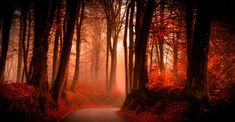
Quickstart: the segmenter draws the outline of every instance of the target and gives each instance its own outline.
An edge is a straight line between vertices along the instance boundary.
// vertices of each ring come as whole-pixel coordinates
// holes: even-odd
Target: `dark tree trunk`
[[[59,60],[58,59],[59,57],[58,56],[59,42],[59,38],[61,33],[61,29],[59,27],[56,31],[54,43],[54,47],[53,58],[53,63],[52,78],[52,82],[54,83],[58,70],[58,66]]]
[[[135,58],[134,73],[133,88],[132,90],[137,90],[138,88],[138,84],[139,86],[138,81],[139,83],[138,79],[140,70],[140,60],[136,60],[139,59],[140,53],[140,49],[141,43],[140,39],[143,19],[144,15],[144,1],[142,0],[138,0],[136,4],[137,4],[136,20],[136,25],[135,30],[136,34],[135,45]]]
[[[133,0],[131,0],[130,7],[131,11],[130,9],[130,20],[129,24],[130,22],[129,27],[129,77],[130,91],[132,90],[133,86],[133,61],[134,45],[134,31],[133,29],[134,25],[133,23],[134,15],[135,1]]]
[[[159,48],[159,67],[161,72],[164,72],[164,37],[160,37],[158,41],[159,45],[158,44]],[[160,30],[164,31],[165,27],[164,20],[164,16],[165,12],[164,14],[165,10],[165,0],[161,0],[160,15],[160,23],[161,25]]]
[[[113,46],[112,44],[113,48],[110,50],[111,54],[111,61],[110,74],[110,78],[109,82],[110,81],[109,87],[110,89],[108,90],[112,90],[115,86],[116,82],[116,72],[117,58],[117,48],[118,34],[113,38]]]
[[[193,1],[191,0],[185,0],[185,4],[186,18],[186,30],[187,34],[186,32],[187,36],[187,68],[188,66],[187,71],[187,77],[191,77],[189,75],[190,70],[191,66],[190,68],[191,63],[190,65],[191,61],[190,63],[191,58],[192,46],[193,26]]]
[[[22,65],[23,51],[26,51],[22,48],[24,48],[24,45],[23,45],[25,41],[26,32],[27,24],[26,22],[27,18],[28,3],[27,2],[29,1],[23,0],[21,2],[21,10],[20,25],[20,33],[19,38],[18,53],[18,61],[17,76],[17,82],[20,82],[22,74]]]
[[[125,81],[126,87],[125,85],[126,89],[124,90],[126,90],[126,94],[127,96],[130,92],[130,84],[128,70],[128,60],[127,45],[127,33],[128,35],[127,31],[128,27],[129,14],[130,4],[129,4],[127,9],[126,16],[125,26],[124,33],[124,38],[123,42],[124,48],[124,54],[125,68]]]
[[[154,11],[155,5],[155,0],[148,0],[146,4],[145,13],[144,15],[142,27],[140,35],[139,40],[141,40],[141,44],[139,48],[136,50],[139,50],[139,54],[140,54],[136,60],[139,60],[140,65],[138,77],[139,90],[143,92],[144,89],[147,82],[147,76],[146,59],[146,51],[148,39],[149,31],[150,33],[150,28]]]
[[[152,42],[151,44],[150,55],[150,67],[149,71],[150,73],[153,65],[153,50],[154,46]]]
[[[155,7],[155,0],[148,0],[146,4],[146,5],[142,22],[142,24],[140,24],[139,28],[141,28],[138,38],[136,40],[137,42],[135,43],[139,42],[139,46],[135,45],[137,46],[135,49],[136,52],[135,57],[136,55],[135,62],[135,67],[134,71],[135,79],[133,88],[130,94],[126,97],[123,107],[127,107],[129,103],[133,104],[130,106],[138,106],[135,104],[140,103],[141,103],[147,99],[142,96],[148,93],[148,91],[145,86],[148,80],[147,67],[146,63],[147,63],[146,51],[150,29],[151,24]],[[137,12],[138,10],[138,3],[137,5]],[[138,28],[138,26],[135,27]],[[134,99],[134,104],[133,102]]]
[[[84,0],[82,1],[82,5],[80,19],[81,20],[77,21],[77,35],[76,50],[76,63],[74,75],[72,84],[71,89],[72,91],[76,92],[76,90],[79,78],[79,71],[80,57],[80,53],[81,37],[81,29],[83,21],[84,11],[85,9],[85,5]]]
[[[52,97],[54,101],[55,107],[58,108],[58,101],[61,95],[65,81],[67,68],[68,68],[69,59],[71,50],[72,42],[74,31],[75,24],[77,16],[78,5],[78,1],[76,0],[68,0],[67,3],[66,11],[67,13],[67,18],[66,25],[67,23],[66,29],[63,46],[62,52],[62,56],[60,58],[60,63],[58,73],[55,81],[52,87]]]
[[[110,89],[109,74],[109,51],[111,44],[111,40],[112,28],[112,24],[111,24],[109,19],[107,19],[107,39],[106,44],[107,42],[106,47],[106,91],[110,91],[111,87]]]
[[[177,36],[178,38],[178,34],[173,34],[173,72],[175,76],[176,80],[178,80],[178,66],[177,68],[178,60],[178,40]]]
[[[59,59],[58,61],[59,57],[58,55],[59,51],[58,53],[59,47],[59,40],[62,33],[61,30],[62,32],[61,28],[62,30],[61,25],[62,27],[61,12],[62,14],[61,9],[62,9],[61,6],[61,2],[58,3],[57,13],[56,20],[57,18],[56,27],[57,27],[56,30],[54,44],[53,60],[53,64],[52,77],[52,83],[53,81],[52,85],[54,82],[58,71],[58,67]]]
[[[4,81],[4,74],[6,62],[7,54],[8,50],[9,40],[11,25],[11,21],[14,9],[13,6],[14,5],[13,0],[9,0],[7,1],[6,1],[3,7],[3,19],[2,36],[2,42],[0,60],[0,82],[3,81]]]
[[[50,32],[54,18],[56,5],[56,0],[53,0],[51,4],[50,1],[46,0],[36,0],[35,3],[35,19],[34,30],[35,28],[34,35],[34,45],[33,54],[32,61],[33,59],[33,64],[32,69],[33,67],[33,72],[31,80],[30,79],[29,84],[31,84],[39,88],[41,92],[40,93],[40,99],[41,109],[43,112],[46,111],[47,107],[47,103],[48,83],[47,61],[48,44],[48,40]]]
[[[193,37],[192,47],[191,58],[189,61],[190,63],[188,75],[187,83],[183,92],[185,96],[193,99],[199,101],[206,101],[208,100],[208,96],[207,75],[207,68],[209,44],[209,40],[210,32],[212,17],[212,9],[208,9],[209,4],[210,6],[210,2],[207,2],[200,0],[198,4],[198,8],[196,18],[195,27]]]
[[[30,13],[29,4],[26,3],[26,5],[24,4],[22,5],[26,6],[25,16],[23,16],[24,18],[25,26],[26,26],[27,26],[26,19],[27,21],[27,14],[28,12],[28,32],[27,39],[28,37],[27,41],[27,45],[25,47],[25,41],[22,41],[23,54],[23,58],[24,66],[23,65],[24,69],[23,67],[22,79],[21,77],[23,83],[24,76],[25,74],[26,83],[30,82],[29,81],[28,72],[27,61],[29,46],[30,38],[31,30],[30,32],[31,26],[31,21],[30,17],[31,17]],[[25,28],[25,32],[27,28],[25,27]],[[29,2],[27,0],[25,1]],[[24,38],[23,40],[25,40]]]

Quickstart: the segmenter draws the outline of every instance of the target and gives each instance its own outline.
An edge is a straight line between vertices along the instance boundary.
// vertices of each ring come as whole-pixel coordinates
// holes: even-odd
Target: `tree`
[[[62,40],[62,38],[60,38],[62,34],[62,16],[61,18],[62,11],[61,2],[62,1],[58,2],[58,5],[56,17],[56,29],[54,43],[53,59],[53,63],[52,78],[52,82],[54,82],[58,71],[58,67],[59,59],[58,61],[59,57],[58,55],[59,47],[59,39]]]
[[[146,58],[146,51],[148,39],[149,33],[154,11],[155,9],[155,0],[148,0],[146,4],[143,20],[141,27],[141,31],[139,36],[136,37],[139,37],[137,42],[140,42],[138,47],[136,47],[136,53],[135,69],[135,71],[136,69],[138,74],[134,74],[137,76],[137,80],[134,82],[137,82],[138,85],[137,90],[140,90],[140,92],[144,92],[146,83],[147,81],[147,76],[146,71],[147,73]]]
[[[2,45],[1,47],[2,51],[1,49],[0,64],[0,81],[2,82],[4,79],[4,74],[6,62],[7,54],[8,50],[9,40],[11,25],[11,21],[14,9],[14,0],[8,0],[10,1],[6,1],[3,6],[3,17],[2,22],[3,20],[2,35]]]
[[[76,50],[76,63],[74,75],[72,84],[71,89],[71,90],[76,91],[77,83],[78,83],[79,71],[80,57],[80,53],[81,37],[81,29],[84,17],[84,12],[86,4],[84,0],[82,0],[81,7],[82,7],[81,10],[81,14],[79,11],[80,15],[80,21],[78,17],[77,22],[77,35]]]
[[[106,81],[107,91],[109,91],[115,86],[116,80],[116,74],[117,56],[117,43],[120,31],[121,31],[122,23],[124,16],[121,15],[121,11],[122,1],[120,0],[108,1],[110,0],[104,0],[102,4],[105,12],[106,17],[107,29],[107,36],[106,61]],[[110,78],[108,74],[109,70],[109,52],[111,55],[111,59],[110,74]]]
[[[130,7],[130,13],[129,28],[129,67],[128,65],[129,69],[128,67],[129,71],[129,80],[130,92],[133,87],[133,68],[134,70],[133,66],[133,62],[134,48],[134,32],[133,27],[134,29],[134,24],[133,20],[134,21],[135,1],[133,0],[131,0]]]
[[[31,84],[40,89],[40,99],[41,109],[42,111],[46,111],[48,87],[48,82],[47,63],[48,41],[48,39],[53,22],[56,8],[57,0],[53,0],[52,2],[47,0],[36,0],[35,3],[35,16],[34,33],[35,31],[34,38],[34,45],[32,61],[33,61],[32,71],[33,71],[32,77],[29,82],[29,84]]]
[[[129,79],[128,64],[128,60],[127,45],[127,33],[128,35],[127,31],[128,27],[129,15],[130,3],[127,8],[126,17],[125,25],[124,34],[123,44],[124,46],[124,53],[125,67],[125,75],[126,89],[126,94],[127,96],[130,92],[130,83]]]
[[[207,75],[207,68],[209,45],[210,30],[212,18],[212,9],[208,9],[209,4],[210,6],[210,1],[206,1],[198,0],[197,12],[196,19],[193,36],[192,45],[192,49],[190,53],[191,54],[191,58],[189,60],[190,63],[189,68],[187,80],[187,83],[184,90],[183,94],[187,97],[191,98],[197,101],[206,101],[208,100],[208,96]]]
[[[67,17],[66,26],[66,31],[64,37],[64,41],[63,45],[62,54],[60,58],[59,70],[58,71],[57,76],[51,90],[53,92],[51,93],[55,104],[55,107],[58,108],[58,101],[61,95],[65,81],[66,77],[66,71],[67,71],[70,54],[72,43],[73,36],[74,32],[75,22],[76,22],[77,14],[79,3],[77,0],[68,0],[66,4],[66,19]]]
[[[18,62],[17,77],[17,82],[20,82],[22,75],[22,63],[23,51],[26,51],[22,48],[24,48],[23,43],[24,45],[26,33],[27,22],[26,24],[27,19],[28,5],[28,1],[26,0],[22,0],[21,3],[21,10],[20,25],[20,33],[19,37],[18,52]]]

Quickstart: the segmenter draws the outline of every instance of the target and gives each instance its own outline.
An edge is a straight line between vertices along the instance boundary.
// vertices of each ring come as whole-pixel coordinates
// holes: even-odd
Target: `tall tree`
[[[197,11],[196,19],[193,36],[192,45],[192,49],[190,53],[191,54],[191,58],[189,60],[190,63],[189,68],[187,80],[187,83],[184,90],[184,95],[195,100],[200,101],[206,101],[208,100],[208,96],[207,75],[207,68],[209,45],[210,32],[212,17],[212,13],[213,9],[208,10],[208,6],[209,6],[211,1],[208,1],[198,0]]]
[[[159,54],[159,67],[161,72],[165,71],[164,70],[164,36],[160,36],[158,40]],[[160,5],[161,3],[160,8],[160,25],[161,23],[160,27],[160,31],[164,31],[165,29],[165,2],[166,2],[165,0],[161,0]]]
[[[74,75],[72,84],[71,89],[71,90],[76,91],[77,83],[78,85],[79,72],[80,56],[81,35],[81,30],[84,16],[84,12],[86,4],[84,0],[82,0],[81,7],[81,14],[79,11],[80,15],[80,18],[77,19],[77,35],[76,50],[76,63]]]
[[[54,82],[58,71],[59,55],[58,56],[59,51],[58,53],[59,49],[59,39],[62,40],[62,38],[60,38],[60,37],[62,33],[62,18],[61,13],[62,15],[62,9],[61,2],[62,1],[58,2],[58,5],[56,17],[56,29],[54,43],[53,59],[53,63],[52,78],[52,82]]]
[[[2,10],[3,8],[3,17],[2,21],[3,19],[2,35],[2,41],[0,61],[0,81],[3,81],[4,79],[4,74],[6,62],[7,54],[8,50],[9,40],[11,25],[11,21],[14,9],[14,0],[7,0],[9,1],[5,1]]]
[[[194,31],[193,26],[193,18],[194,2],[191,0],[185,0],[185,4],[186,20],[186,27],[187,43],[187,77],[191,77],[189,75],[190,70],[191,66],[190,68],[191,62],[190,63],[191,58],[192,47],[192,43],[193,29]]]
[[[126,94],[129,94],[130,92],[130,83],[129,79],[128,66],[128,59],[127,44],[127,34],[128,34],[127,32],[128,28],[129,14],[130,5],[129,3],[127,10],[126,15],[124,34],[123,44],[124,46],[124,53],[125,67],[125,75],[126,89]]]
[[[21,6],[21,10],[20,25],[20,33],[19,37],[18,50],[18,61],[17,76],[17,82],[20,82],[22,74],[22,62],[24,47],[23,45],[25,41],[26,31],[27,25],[27,21],[26,23],[27,19],[28,3],[28,1],[26,0],[22,0],[20,6]]]
[[[32,78],[30,79],[29,84],[31,84],[39,88],[41,92],[40,93],[40,99],[41,109],[42,111],[46,111],[47,102],[48,84],[47,64],[48,41],[48,39],[53,22],[55,13],[57,0],[50,1],[46,0],[35,0],[35,16],[34,33],[35,31],[34,38],[34,45],[32,61],[33,61],[33,67],[32,65],[33,71]]]
[[[129,78],[130,90],[132,89],[133,85],[133,63],[134,47],[134,28],[133,30],[134,26],[134,18],[135,0],[131,0],[130,7],[130,13],[129,28],[129,69],[128,67],[129,71]]]
[[[146,64],[146,51],[148,39],[149,33],[154,11],[155,9],[155,0],[148,0],[146,4],[145,10],[144,13],[143,22],[142,22],[140,35],[138,40],[140,43],[139,47],[136,47],[136,49],[139,55],[138,55],[136,59],[135,66],[137,66],[135,70],[139,70],[136,72],[139,74],[136,74],[138,79],[137,80],[138,83],[136,84],[139,84],[137,88],[139,90],[140,90],[142,93],[145,88],[146,82],[147,82],[147,78],[146,71],[147,71]]]
[[[137,9],[136,14],[136,20],[135,31],[136,35],[135,42],[135,58],[134,73],[133,88],[133,90],[137,90],[138,88],[138,84],[139,86],[138,81],[139,83],[138,78],[140,70],[140,65],[139,61],[141,60],[136,60],[140,54],[140,51],[139,51],[141,43],[140,39],[140,35],[142,27],[142,25],[144,14],[144,0],[138,0],[136,4],[137,7],[135,8]]]
[[[66,18],[67,18],[66,25],[66,31],[64,37],[64,41],[63,45],[62,54],[60,58],[60,62],[59,69],[57,75],[57,76],[54,83],[52,87],[52,97],[54,101],[55,107],[58,108],[58,101],[61,95],[65,81],[66,77],[66,73],[68,66],[69,59],[71,50],[73,36],[74,34],[74,29],[77,16],[77,13],[79,5],[79,1],[77,0],[68,0],[66,4],[66,13],[67,11]]]
[[[122,23],[124,15],[122,17],[121,12],[122,1],[120,0],[116,0],[112,1],[108,0],[104,0],[102,5],[105,12],[106,17],[107,29],[107,36],[106,61],[106,79],[107,91],[109,91],[115,86],[116,80],[116,75],[117,57],[117,43],[120,31],[121,31]],[[111,55],[111,59],[110,74],[110,78],[108,74],[109,60],[109,52]]]

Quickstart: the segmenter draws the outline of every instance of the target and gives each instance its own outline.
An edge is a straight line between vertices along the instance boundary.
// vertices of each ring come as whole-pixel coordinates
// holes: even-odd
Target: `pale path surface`
[[[76,111],[73,112],[65,117],[61,122],[127,122],[116,113],[120,108],[88,108],[86,109],[80,109]]]

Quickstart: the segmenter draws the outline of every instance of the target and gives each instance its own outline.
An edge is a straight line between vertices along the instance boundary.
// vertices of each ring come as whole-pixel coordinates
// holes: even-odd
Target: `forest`
[[[234,115],[235,107],[235,0],[230,0],[0,0],[0,109],[1,121],[12,122],[129,122],[184,122],[235,121]]]

